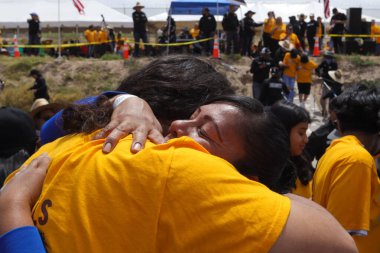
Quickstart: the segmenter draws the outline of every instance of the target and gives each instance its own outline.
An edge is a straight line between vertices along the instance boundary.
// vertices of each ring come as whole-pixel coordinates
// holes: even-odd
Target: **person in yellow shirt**
[[[309,202],[290,196],[290,200],[269,190],[264,185],[241,176],[231,164],[218,157],[210,155],[204,145],[196,142],[196,138],[182,137],[161,145],[147,144],[145,149],[135,156],[128,151],[132,140],[129,136],[123,139],[111,154],[103,155],[101,151],[104,140],[92,140],[93,134],[77,134],[64,137],[42,147],[33,157],[47,151],[52,158],[40,197],[34,208],[33,217],[45,240],[47,251],[64,252],[193,252],[217,252],[301,252],[310,247],[310,252],[357,252],[351,240],[326,211]],[[217,143],[217,127],[225,140],[235,140],[240,135],[230,125],[250,117],[242,117],[242,111],[253,113],[257,127],[266,129],[269,125],[261,125],[256,121],[269,122],[275,119],[260,116],[259,104],[252,99],[240,100],[215,100],[210,104],[202,106],[191,118],[187,124],[195,128],[194,120],[204,126],[193,133],[205,143]],[[34,185],[42,182],[41,177],[25,176],[33,168],[42,170],[48,166],[47,162],[32,162],[27,170],[23,170],[11,180],[0,196],[0,206],[4,211],[11,201],[12,211],[21,209],[25,212],[36,194],[24,190],[16,199],[8,197],[16,188],[13,182],[23,176],[25,180],[35,180]],[[25,218],[21,221],[7,218],[0,222],[0,231],[5,232],[17,228],[9,233],[17,233],[28,220],[22,213],[15,214]],[[242,150],[233,145],[225,145],[226,155],[239,155]],[[308,225],[312,218],[317,224]],[[210,118],[214,123],[208,125]],[[298,232],[302,226],[302,235]],[[330,233],[321,233],[327,229]]]
[[[278,63],[280,67],[284,68],[283,75],[283,80],[287,86],[290,92],[287,96],[288,101],[293,102],[295,94],[294,88],[295,84],[295,80],[297,72],[297,69],[300,63],[300,57],[297,49],[293,48],[290,52],[286,53],[284,58],[282,62]]]
[[[371,38],[375,41],[376,45],[375,50],[375,55],[380,55],[380,25],[377,25],[374,19],[373,21],[372,19],[371,24]],[[377,35],[376,37],[374,36]]]
[[[98,36],[98,41],[100,44],[98,46],[99,50],[98,51],[98,55],[101,56],[105,53],[107,49],[108,33],[106,28],[104,27],[103,27],[99,29]]]
[[[319,50],[322,51],[323,51],[323,43],[325,31],[325,27],[322,21],[322,19],[319,15],[317,18],[317,24],[316,37],[320,38],[319,39]]]
[[[368,88],[362,85],[345,91],[330,102],[337,117],[337,126],[342,137],[333,141],[318,163],[313,180],[313,200],[328,210],[353,237],[360,253],[371,253],[380,252],[380,182],[373,157],[380,153],[380,116],[379,112],[380,104],[380,88],[376,87]]]
[[[282,18],[281,17],[277,17],[275,21],[275,25],[271,32],[272,45],[271,45],[272,47],[270,48],[271,52],[276,52],[279,46],[279,42],[283,37],[285,33],[286,35],[286,25],[282,22]]]
[[[297,69],[297,81],[299,97],[300,105],[303,108],[305,108],[305,104],[308,97],[310,93],[312,80],[312,75],[313,71],[319,66],[312,60],[311,61],[307,55],[308,54],[302,54],[300,58],[300,63]]]
[[[190,29],[190,33],[191,37],[195,40],[199,39],[200,31],[198,23],[195,23],[193,27],[193,28]]]
[[[289,24],[287,25],[286,26],[286,33],[281,34],[280,39],[281,40],[287,40],[297,49],[302,51],[302,49],[300,41],[298,37],[293,31],[293,26]]]
[[[274,29],[275,25],[275,14],[273,11],[269,11],[267,14],[268,16],[269,17],[264,20],[263,29],[263,41],[264,47],[271,48],[272,48],[272,30]]]
[[[94,50],[95,46],[94,44],[90,44],[95,42],[94,32],[94,28],[93,25],[91,25],[88,27],[89,28],[85,30],[84,35],[88,44],[89,43],[87,47],[87,57],[92,58],[94,54]]]
[[[279,118],[282,123],[285,127],[289,135],[290,145],[290,155],[289,160],[281,176],[277,186],[275,187],[275,191],[283,194],[291,192],[294,194],[307,198],[311,198],[312,194],[311,192],[312,188],[312,167],[303,154],[304,148],[308,142],[308,138],[306,132],[311,121],[309,113],[303,108],[285,100],[282,100],[271,106],[270,110],[275,116]]]

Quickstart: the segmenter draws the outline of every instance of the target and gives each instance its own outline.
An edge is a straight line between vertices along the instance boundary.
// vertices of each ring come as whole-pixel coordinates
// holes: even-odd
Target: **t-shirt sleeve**
[[[158,233],[161,241],[165,242],[164,238],[175,238],[175,240],[167,241],[163,247],[163,252],[173,252],[173,249],[193,249],[193,252],[268,252],[276,241],[286,223],[290,209],[290,200],[271,191],[263,185],[249,180],[238,173],[235,168],[227,162],[217,157],[208,155],[188,149],[184,152],[174,152],[165,192],[165,196],[160,214],[160,227],[165,229],[166,234]],[[193,165],[191,170],[188,165],[190,158]]]
[[[347,230],[353,231],[362,230],[369,231],[370,220],[371,183],[362,183],[364,182],[371,182],[371,167],[368,163],[360,162],[352,162],[348,164],[344,163],[334,168],[334,175],[333,175],[326,208],[342,225]],[[360,157],[360,153],[355,155]]]
[[[22,227],[14,229],[1,236],[0,237],[0,252],[5,253],[45,253],[46,251],[43,245],[42,240],[36,227],[28,226],[24,226],[26,227]]]

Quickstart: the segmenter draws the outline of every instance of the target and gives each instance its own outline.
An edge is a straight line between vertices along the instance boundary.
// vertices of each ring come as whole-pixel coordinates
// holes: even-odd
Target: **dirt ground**
[[[6,82],[4,90],[0,92],[0,106],[8,105],[22,108],[26,110],[30,108],[33,98],[32,92],[26,91],[32,85],[34,80],[27,76],[31,68],[37,68],[43,73],[47,81],[52,99],[52,101],[67,102],[71,102],[82,97],[99,94],[99,92],[116,88],[122,80],[132,72],[136,71],[143,66],[153,60],[153,58],[146,58],[132,59],[126,63],[122,60],[83,59],[79,58],[64,59],[63,61],[57,61],[51,58],[31,57],[23,57],[19,59],[0,57],[0,78]],[[356,56],[341,56],[337,57],[339,68],[343,70],[346,84],[362,82],[373,84],[380,84],[380,57]],[[224,73],[231,82],[237,93],[250,96],[252,95],[252,76],[249,72],[250,66],[252,60],[247,57],[234,57],[236,58],[208,59],[220,72]],[[313,89],[314,93],[318,96],[319,88],[318,81],[316,78]],[[313,59],[318,63],[321,61],[322,57]]]

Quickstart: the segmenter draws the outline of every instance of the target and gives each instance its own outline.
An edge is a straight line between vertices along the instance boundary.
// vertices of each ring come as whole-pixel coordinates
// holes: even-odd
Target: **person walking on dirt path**
[[[35,79],[35,82],[33,86],[28,89],[29,90],[35,90],[34,95],[34,100],[41,98],[44,98],[49,101],[50,97],[48,93],[48,88],[46,84],[46,82],[41,73],[41,72],[35,69],[33,69],[32,71],[31,69],[29,76],[30,76]]]

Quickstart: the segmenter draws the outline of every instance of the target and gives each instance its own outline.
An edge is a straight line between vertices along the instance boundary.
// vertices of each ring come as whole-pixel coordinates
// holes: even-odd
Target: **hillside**
[[[0,106],[15,106],[28,111],[33,101],[33,92],[26,90],[33,85],[34,79],[28,76],[29,72],[32,68],[36,68],[42,71],[46,79],[51,97],[53,102],[71,102],[82,97],[92,95],[98,94],[103,91],[113,89],[117,87],[121,80],[144,65],[152,61],[152,58],[142,58],[130,60],[126,65],[122,60],[115,60],[114,57],[103,57],[110,60],[100,59],[92,59],[72,58],[61,61],[57,61],[49,57],[23,57],[18,59],[7,57],[0,57],[0,77],[6,84],[4,90],[0,92]],[[339,68],[343,69],[346,83],[366,82],[371,84],[380,83],[380,57],[348,56],[338,56],[338,62]],[[248,73],[250,66],[251,60],[247,58],[237,59],[227,59],[222,61],[213,59],[210,60],[216,68],[227,76],[239,94],[252,95],[251,82],[252,76]],[[315,59],[318,63],[321,58]]]

